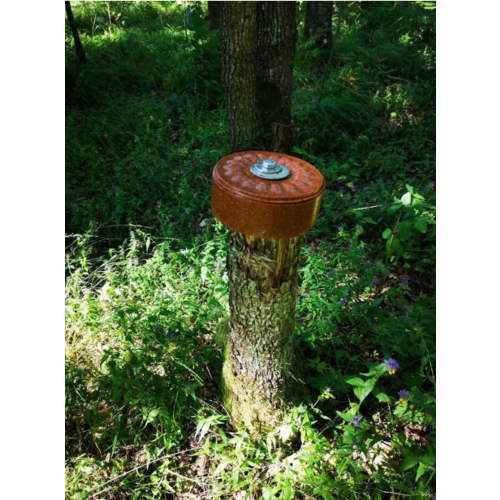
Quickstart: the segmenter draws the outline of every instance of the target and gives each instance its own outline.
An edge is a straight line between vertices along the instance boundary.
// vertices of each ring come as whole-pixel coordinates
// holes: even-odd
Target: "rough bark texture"
[[[306,4],[306,10],[304,34],[305,40],[314,39],[314,47],[320,49],[327,55],[332,45],[332,26],[333,2],[313,1],[308,1]]]
[[[73,35],[77,57],[80,62],[86,62],[86,58],[82,43],[81,43],[79,35],[75,21],[72,12],[71,6],[69,1],[65,1],[66,12],[68,20],[69,25]]]
[[[293,71],[297,33],[295,16],[296,12],[296,1],[258,1],[257,6],[257,36],[256,40],[257,50],[256,70],[257,82],[257,97],[259,112],[259,123],[262,135],[266,142],[266,149],[289,154],[294,143],[293,130],[291,123],[291,100]],[[272,123],[283,124],[280,139],[275,141],[275,135],[270,135]],[[283,134],[288,134],[287,138],[283,140]]]
[[[222,11],[223,5],[223,1],[208,1],[208,21],[210,30],[219,30],[221,26]]]
[[[222,24],[220,29],[221,45],[222,85],[224,90],[226,110],[228,122],[230,147],[233,152],[254,149],[257,141],[258,129],[255,82],[255,62],[256,2],[240,1],[229,1],[223,3],[222,16]]]
[[[305,396],[305,385],[301,379],[299,359],[294,349],[294,329],[297,286],[297,272],[301,238],[282,240],[267,240],[244,235],[230,230],[228,238],[228,249],[227,260],[229,279],[229,289],[230,317],[228,337],[226,342],[222,384],[224,404],[236,426],[243,425],[255,434],[277,426],[281,423],[284,409],[291,404],[298,404]]]

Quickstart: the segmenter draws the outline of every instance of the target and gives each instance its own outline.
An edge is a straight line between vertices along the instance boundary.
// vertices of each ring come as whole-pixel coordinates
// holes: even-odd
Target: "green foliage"
[[[148,499],[190,495],[201,498],[387,499],[389,492],[422,499],[435,490],[436,408],[435,291],[435,2],[373,2],[365,9],[356,2],[346,4],[335,53],[320,104],[317,83],[323,75],[325,62],[299,38],[294,78],[293,113],[300,141],[293,154],[313,163],[327,181],[318,221],[305,238],[300,264],[296,318],[297,348],[303,352],[310,398],[288,412],[281,426],[256,441],[243,429],[232,430],[217,390],[221,367],[220,338],[228,319],[225,230],[210,212],[211,170],[228,151],[221,87],[218,36],[207,28],[205,2],[77,2],[72,6],[89,62],[77,64],[70,30],[66,28],[66,231],[66,498],[77,499],[107,497]],[[387,360],[394,360],[399,367],[391,374]],[[298,14],[300,33],[304,14],[302,8]]]

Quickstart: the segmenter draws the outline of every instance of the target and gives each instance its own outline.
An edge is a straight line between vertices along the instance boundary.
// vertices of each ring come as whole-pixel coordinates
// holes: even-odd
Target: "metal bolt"
[[[265,159],[252,165],[250,171],[255,175],[262,178],[275,180],[280,179],[286,178],[290,173],[288,169],[281,165],[270,159]]]
[[[277,169],[275,161],[268,159],[264,160],[263,159],[262,165],[265,172],[275,171]]]

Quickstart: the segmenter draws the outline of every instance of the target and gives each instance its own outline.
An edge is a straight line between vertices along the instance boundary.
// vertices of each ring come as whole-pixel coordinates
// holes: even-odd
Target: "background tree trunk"
[[[222,24],[220,29],[221,45],[222,83],[224,93],[229,132],[229,141],[232,152],[252,149],[257,145],[258,125],[255,82],[255,62],[256,2],[240,1],[229,1],[223,3],[222,16]]]
[[[71,6],[69,1],[65,1],[66,12],[68,20],[69,25],[73,35],[77,57],[80,62],[86,62],[86,58],[85,54],[79,35],[74,18],[72,12]]]
[[[294,144],[293,129],[291,125],[291,94],[296,41],[297,36],[296,21],[296,1],[258,1],[257,6],[257,35],[256,39],[257,53],[256,66],[258,115],[261,134],[265,141],[266,149],[289,154]],[[273,124],[277,124],[273,128],[273,134],[271,130]]]
[[[305,394],[305,385],[300,379],[299,363],[294,350],[294,333],[298,261],[301,243],[301,237],[284,240],[267,240],[241,234],[230,229],[228,237],[227,263],[229,278],[229,300],[231,316],[225,355],[222,386],[224,403],[232,418],[235,425],[243,425],[254,434],[280,425],[283,415],[283,411],[288,405],[299,403]]]
[[[214,1],[210,0],[207,2],[208,6],[208,18],[209,30],[219,30],[221,25],[222,12],[223,6],[223,1]]]
[[[331,47],[332,41],[332,26],[333,2],[313,1],[306,1],[306,9],[304,35],[305,41],[313,38],[315,42],[314,47],[320,49],[327,55]]]

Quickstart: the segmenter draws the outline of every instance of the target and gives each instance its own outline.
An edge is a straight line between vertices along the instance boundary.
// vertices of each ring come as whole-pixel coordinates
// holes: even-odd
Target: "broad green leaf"
[[[401,470],[405,471],[412,468],[419,463],[420,459],[419,457],[415,456],[408,456],[404,461]]]
[[[391,401],[390,397],[385,393],[381,392],[377,394],[376,395],[377,399],[382,402],[385,402],[390,403]]]
[[[342,413],[338,411],[336,413],[343,419],[348,422],[350,422],[352,418],[353,415],[346,413]]]
[[[364,217],[362,220],[368,223],[373,224],[377,224],[377,222],[370,217]]]
[[[386,228],[382,234],[383,239],[388,239],[392,232],[393,231],[389,228]]]
[[[403,249],[400,243],[399,238],[395,237],[392,242],[391,253],[392,254],[396,254],[397,256],[401,256],[403,253]]]
[[[72,496],[72,499],[75,500],[83,500],[87,498],[90,494],[90,492],[86,491],[80,491],[76,493]]]
[[[401,203],[404,205],[410,205],[411,203],[411,194],[412,193],[408,192],[407,193],[403,195],[401,199]]]
[[[284,500],[289,500],[293,498],[294,494],[294,490],[291,486],[289,482],[286,482],[282,490],[282,496]]]
[[[401,240],[401,241],[405,241],[406,240],[410,237],[413,227],[411,222],[406,220],[402,222],[401,222],[398,227],[398,233]]]
[[[358,377],[357,377],[346,380],[346,382],[349,384],[358,387],[362,387],[365,385],[365,381]]]
[[[427,222],[419,218],[418,217],[415,221],[415,229],[423,233],[426,233],[427,229]]]
[[[370,394],[375,386],[375,379],[370,379],[365,382],[365,383],[363,387],[355,387],[354,392],[360,401],[360,403]]]
[[[417,470],[416,478],[415,481],[419,481],[418,480],[428,469],[428,467],[426,465],[422,464],[420,464]]]

